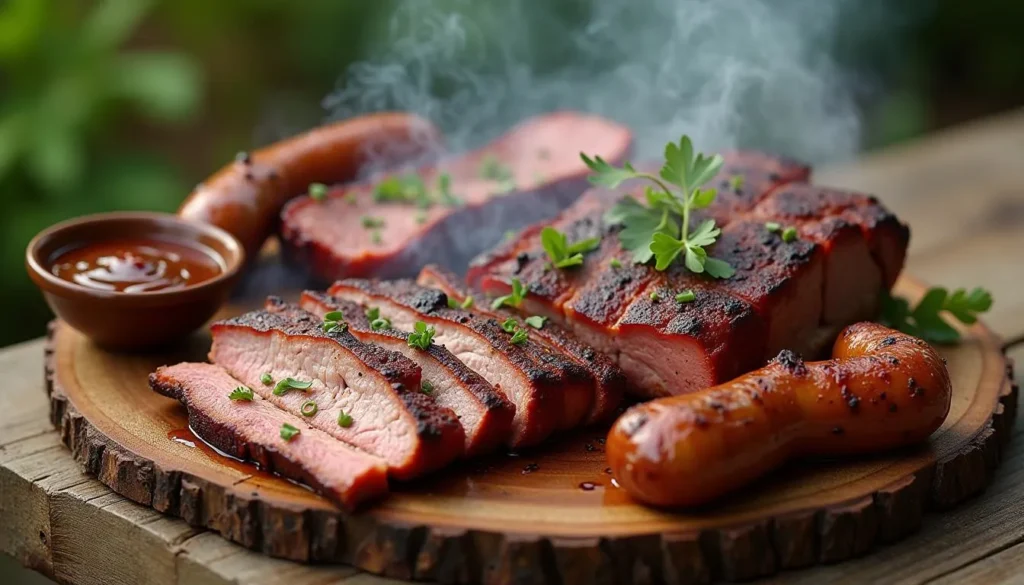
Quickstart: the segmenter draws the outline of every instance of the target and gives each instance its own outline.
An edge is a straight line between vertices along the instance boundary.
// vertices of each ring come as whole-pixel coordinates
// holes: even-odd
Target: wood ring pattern
[[[843,461],[795,464],[707,510],[678,515],[637,506],[611,485],[604,468],[600,431],[588,431],[533,453],[469,463],[436,479],[404,486],[379,506],[355,515],[345,514],[299,486],[167,438],[187,424],[183,407],[148,390],[144,376],[158,364],[201,357],[207,341],[200,339],[192,349],[158,356],[117,356],[100,351],[63,323],[51,323],[45,363],[52,422],[83,469],[121,495],[272,556],[308,562],[341,562],[390,577],[448,582],[528,583],[703,583],[754,578],[782,570],[847,559],[910,534],[919,527],[924,511],[949,507],[979,492],[989,483],[1015,419],[1018,390],[997,338],[980,323],[966,330],[963,344],[944,350],[954,382],[954,404],[945,425],[925,447],[882,456]],[[904,280],[900,292],[916,297],[924,288]]]

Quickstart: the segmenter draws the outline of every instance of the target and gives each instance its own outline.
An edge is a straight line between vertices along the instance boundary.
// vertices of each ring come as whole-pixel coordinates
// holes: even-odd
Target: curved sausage
[[[238,238],[251,258],[273,230],[282,207],[289,199],[306,192],[310,184],[316,182],[328,184],[353,180],[364,164],[378,160],[389,161],[416,156],[437,147],[441,143],[440,133],[430,122],[411,114],[396,112],[387,112],[367,115],[322,126],[250,153],[242,153],[234,161],[197,186],[179,209],[180,216],[205,222],[221,227]]]
[[[924,341],[877,324],[864,322],[848,326],[835,342],[832,360],[807,363],[785,350],[767,366],[726,383],[694,393],[651,401],[631,408],[616,421],[607,438],[607,459],[619,484],[635,499],[658,506],[690,506],[705,503],[737,488],[772,470],[791,457],[809,455],[838,455],[878,451],[923,441],[942,424],[949,410],[952,386],[942,358]]]

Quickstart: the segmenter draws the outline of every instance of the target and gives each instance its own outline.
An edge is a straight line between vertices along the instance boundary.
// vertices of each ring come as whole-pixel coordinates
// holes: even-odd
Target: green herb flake
[[[518,278],[512,278],[511,285],[512,291],[508,294],[497,298],[492,302],[491,307],[496,310],[504,306],[517,307],[521,304],[527,293],[526,289]]]
[[[656,291],[652,291],[649,295],[650,300],[655,302],[659,301],[661,297],[659,293]]]
[[[515,330],[518,329],[518,324],[515,318],[509,316],[505,321],[501,323],[501,327],[505,332],[510,333],[514,333]]]
[[[342,410],[339,413],[337,421],[338,425],[343,428],[350,428],[353,424],[353,418]]]
[[[374,320],[370,322],[371,330],[376,331],[386,330],[391,329],[392,326],[390,320],[387,318],[380,318]]]
[[[426,380],[421,380],[421,390],[423,394],[431,395],[434,391],[434,385],[430,381]]]
[[[377,229],[381,228],[385,226],[385,222],[382,218],[371,216],[362,216],[360,220],[363,228],[368,229]]]
[[[428,349],[432,343],[436,331],[433,326],[427,326],[425,322],[421,321],[417,321],[414,325],[413,332],[408,337],[407,342],[410,347],[417,348],[424,351]]]
[[[316,402],[312,400],[308,400],[302,404],[300,408],[300,412],[303,416],[307,417],[311,417],[315,415],[318,411],[318,406]]]
[[[442,204],[451,207],[459,206],[462,202],[459,197],[453,194],[451,190],[451,177],[449,173],[439,173],[437,181],[437,192],[438,198]]]
[[[688,303],[694,301],[696,297],[695,293],[691,290],[686,290],[675,295],[675,300],[680,303]]]
[[[487,155],[481,162],[479,173],[480,177],[484,179],[496,181],[509,181],[513,178],[511,168],[501,163],[498,158],[493,155]]]
[[[280,430],[280,437],[286,441],[290,441],[300,434],[300,430],[292,425],[288,423],[284,423]]]
[[[471,294],[465,297],[465,298],[459,306],[463,309],[471,309],[474,305],[474,298]]]
[[[322,201],[326,198],[328,191],[328,187],[322,183],[311,183],[308,187],[308,193],[309,197],[318,202]]]
[[[728,184],[730,188],[734,191],[738,191],[744,186],[745,182],[745,177],[741,175],[734,175],[730,177]]]
[[[706,249],[716,241],[721,231],[712,219],[705,220],[691,231],[691,211],[709,206],[718,194],[715,188],[701,188],[716,176],[725,161],[720,155],[708,156],[695,152],[690,138],[684,135],[677,143],[667,143],[664,153],[665,162],[658,175],[637,171],[629,162],[618,168],[599,157],[589,157],[581,152],[581,159],[592,172],[589,180],[596,185],[612,189],[629,179],[643,179],[652,184],[645,192],[646,206],[632,197],[625,197],[605,214],[606,223],[622,226],[619,237],[623,247],[631,252],[635,263],[644,264],[654,259],[656,270],[663,271],[681,257],[686,268],[695,273],[705,273],[716,278],[729,278],[736,272],[729,264],[719,259],[709,257]]]
[[[237,386],[228,396],[230,400],[237,401],[252,401],[254,397],[254,393],[252,389],[245,386]]]
[[[287,377],[279,381],[274,387],[273,394],[278,396],[286,394],[289,390],[308,390],[312,385],[312,381],[305,382],[289,377]]]
[[[610,267],[613,268],[620,268],[623,266],[622,265],[621,261],[617,258],[612,258],[609,262]]]
[[[274,383],[272,376],[269,372],[266,372],[261,375],[260,380],[263,385],[270,385]]]
[[[797,231],[795,227],[786,227],[782,232],[781,237],[784,242],[790,243],[798,239],[798,235]]]
[[[775,222],[767,222],[763,225],[767,231],[771,233],[778,233],[782,231],[782,227],[779,223]]]
[[[583,254],[594,250],[600,245],[600,238],[585,239],[569,245],[565,234],[550,226],[546,226],[541,233],[541,244],[555,268],[565,268],[582,265],[584,261]]]
[[[377,229],[372,231],[371,236],[371,242],[376,245],[382,245],[383,241],[381,230]]]
[[[523,320],[526,324],[536,329],[541,329],[544,325],[548,319],[548,317],[536,315],[532,315]]]
[[[520,345],[525,343],[528,338],[528,334],[526,329],[522,328],[517,328],[510,339],[510,343],[516,345]]]

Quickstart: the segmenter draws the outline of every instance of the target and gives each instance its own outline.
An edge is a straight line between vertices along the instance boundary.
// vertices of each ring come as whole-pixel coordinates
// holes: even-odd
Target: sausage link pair
[[[237,159],[197,186],[179,209],[179,216],[212,224],[222,228],[238,238],[251,259],[274,229],[282,208],[288,200],[307,191],[309,185],[316,182],[329,184],[354,180],[364,164],[381,159],[385,161],[416,156],[439,146],[441,140],[439,132],[432,124],[412,114],[396,112],[387,112],[367,115],[326,125],[250,153],[242,153]]]
[[[607,437],[607,459],[620,486],[639,501],[660,506],[691,506],[705,503],[735,489],[772,470],[791,457],[811,455],[839,455],[880,451],[923,441],[943,423],[951,403],[951,384],[943,359],[926,342],[871,322],[849,325],[835,341],[832,360],[807,363],[785,350],[770,365],[721,385],[690,394],[655,400],[629,409],[616,422]]]

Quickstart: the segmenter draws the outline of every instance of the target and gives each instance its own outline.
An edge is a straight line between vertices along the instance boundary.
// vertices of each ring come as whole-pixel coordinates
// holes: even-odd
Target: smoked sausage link
[[[197,186],[179,209],[179,215],[221,227],[238,238],[251,259],[274,229],[282,208],[288,200],[307,191],[311,183],[330,184],[354,180],[365,164],[379,162],[383,164],[417,156],[438,147],[441,142],[440,133],[430,122],[411,114],[398,112],[386,112],[366,115],[325,125],[250,153],[241,153],[237,159]]]
[[[790,351],[783,351],[767,366],[723,384],[693,393],[655,400],[629,409],[616,422],[607,437],[607,458],[618,484],[637,500],[657,506],[692,506],[702,504],[734,490],[773,469],[791,457],[840,455],[881,451],[923,441],[942,424],[950,408],[951,382],[943,360],[927,342],[874,323],[862,322],[847,327],[836,340],[831,360],[805,363]]]

